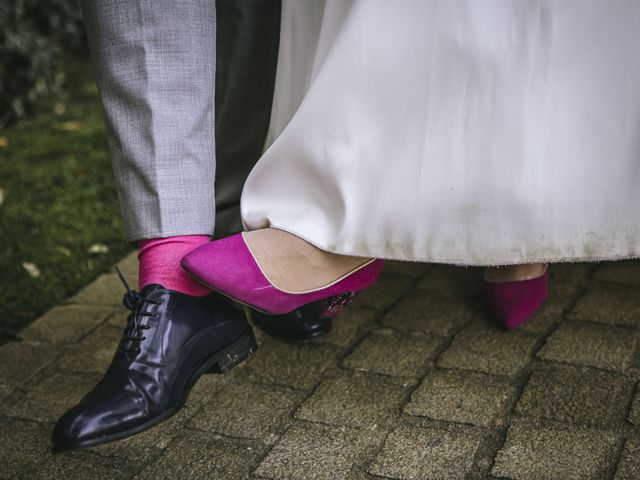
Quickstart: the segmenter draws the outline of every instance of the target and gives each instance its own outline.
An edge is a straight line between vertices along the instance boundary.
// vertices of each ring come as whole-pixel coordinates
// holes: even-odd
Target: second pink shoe
[[[360,292],[373,284],[378,277],[384,261],[373,259],[324,287],[303,292],[289,292],[278,288],[271,283],[262,271],[245,241],[242,233],[222,239],[211,242],[195,250],[184,257],[181,263],[184,270],[205,285],[243,304],[267,314],[276,315],[288,313],[303,306],[316,302],[322,302],[327,311],[325,315],[330,316],[333,310],[337,311]]]
[[[527,322],[544,304],[548,295],[548,264],[542,274],[538,277],[522,280],[502,282],[490,282],[485,279],[484,286],[485,299],[488,307],[500,323],[508,330],[512,330]]]

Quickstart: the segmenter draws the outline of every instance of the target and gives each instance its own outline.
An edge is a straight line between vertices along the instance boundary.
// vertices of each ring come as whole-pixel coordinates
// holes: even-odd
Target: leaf
[[[8,138],[5,136],[0,136],[0,148],[3,148],[8,146],[9,144]]]
[[[33,278],[37,278],[41,276],[41,272],[39,268],[34,263],[30,262],[24,262],[23,261],[22,266],[29,275]]]
[[[70,257],[72,254],[71,250],[63,246],[57,246],[56,249],[59,252],[68,257]]]
[[[5,191],[1,188],[0,189],[0,207],[3,204],[6,197]]]
[[[80,122],[76,121],[67,121],[65,122],[61,122],[61,123],[57,125],[57,128],[64,131],[75,131],[80,129],[84,125]]]
[[[107,245],[106,245],[98,243],[91,245],[88,250],[88,253],[93,254],[105,254],[109,253],[109,249]]]

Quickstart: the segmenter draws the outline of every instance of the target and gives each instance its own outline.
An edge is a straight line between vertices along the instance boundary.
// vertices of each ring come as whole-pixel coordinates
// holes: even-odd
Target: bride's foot
[[[519,265],[511,265],[505,266],[487,267],[485,271],[485,280],[489,282],[507,282],[531,279],[539,277],[544,274],[547,267],[547,264],[521,264]]]
[[[212,242],[195,250],[183,258],[182,265],[185,270],[205,285],[255,309],[270,314],[284,314],[306,305],[319,303],[325,316],[333,315],[360,291],[372,284],[378,276],[382,266],[382,261],[338,255],[322,251],[294,235],[274,229],[265,229],[236,235]]]
[[[489,308],[495,316],[506,329],[511,330],[520,326],[530,319],[543,305],[548,295],[548,264],[525,264],[503,267],[489,267],[485,272],[484,292],[486,301]]]
[[[284,231],[270,228],[244,232],[244,239],[260,268],[272,285],[281,290],[296,293],[303,292],[323,287],[370,261],[370,259],[335,254],[321,250],[297,236]]]

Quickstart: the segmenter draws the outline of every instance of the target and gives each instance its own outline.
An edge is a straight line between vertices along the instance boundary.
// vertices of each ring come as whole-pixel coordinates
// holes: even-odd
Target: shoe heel
[[[317,304],[316,308],[320,309],[320,316],[323,318],[332,318],[338,315],[342,310],[345,307],[350,303],[361,293],[359,292],[347,292],[343,294],[327,298],[315,303]]]
[[[252,356],[258,348],[256,340],[252,329],[249,327],[246,333],[233,343],[219,353],[217,361],[212,366],[206,373],[210,373],[219,374],[227,372]]]

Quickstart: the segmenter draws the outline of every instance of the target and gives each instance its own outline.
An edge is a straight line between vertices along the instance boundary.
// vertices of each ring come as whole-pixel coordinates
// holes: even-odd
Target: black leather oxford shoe
[[[323,317],[315,312],[307,312],[304,307],[288,314],[282,315],[269,315],[255,310],[251,310],[251,319],[254,325],[267,334],[282,341],[295,343],[315,338],[329,333],[332,327],[332,319]]]
[[[345,306],[358,295],[351,292],[308,304],[287,314],[281,315],[270,315],[250,308],[251,319],[254,325],[267,334],[285,342],[298,342],[312,339],[329,333],[332,327],[332,319],[339,314]]]
[[[124,438],[147,429],[174,415],[184,404],[191,389],[201,375],[207,372],[222,373],[237,365],[252,355],[257,348],[253,333],[244,316],[230,301],[216,294],[200,297],[189,296],[157,285],[148,285],[140,293],[127,289],[123,302],[132,312],[128,318],[121,342],[107,371],[101,381],[56,423],[52,435],[52,448],[54,452],[91,446]]]

